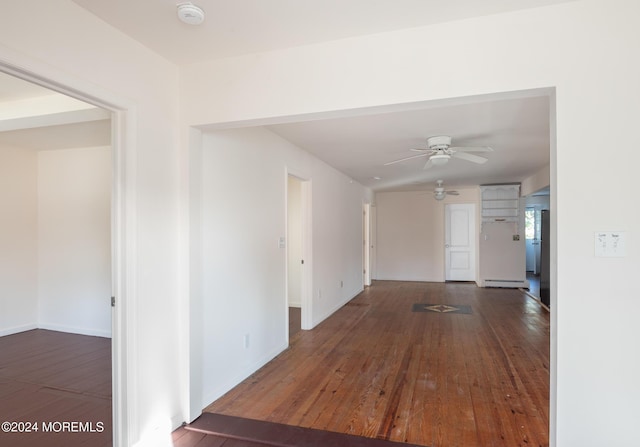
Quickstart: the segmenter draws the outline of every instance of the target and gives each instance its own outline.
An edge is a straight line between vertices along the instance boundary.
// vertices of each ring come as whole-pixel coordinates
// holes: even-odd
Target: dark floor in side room
[[[28,423],[30,432],[0,432],[0,446],[15,447],[74,447],[79,446],[108,447],[112,446],[111,397],[111,339],[79,335],[39,329],[0,337],[0,421]],[[62,422],[82,422],[84,427],[64,428]],[[24,424],[15,430],[26,428]],[[37,424],[36,432],[33,424]]]

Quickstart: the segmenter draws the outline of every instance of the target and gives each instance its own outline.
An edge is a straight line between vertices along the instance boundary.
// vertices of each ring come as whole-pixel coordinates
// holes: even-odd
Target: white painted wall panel
[[[202,400],[205,406],[228,390],[287,347],[286,248],[279,248],[279,238],[286,235],[285,200],[288,168],[312,183],[312,258],[304,263],[313,270],[313,297],[310,311],[313,326],[318,324],[362,289],[362,202],[371,198],[365,188],[264,128],[247,128],[203,133],[202,141],[201,176],[201,194],[202,274],[200,279],[202,290],[201,335],[203,379]]]
[[[0,336],[31,329],[37,327],[37,157],[35,151],[1,146],[0,151]]]
[[[89,335],[111,337],[111,222],[112,152],[110,147],[47,151],[39,151],[38,159],[38,325],[42,328]]]
[[[444,209],[442,203],[435,200],[427,190],[419,192],[393,192],[376,194],[377,214],[377,268],[376,279],[444,282]]]

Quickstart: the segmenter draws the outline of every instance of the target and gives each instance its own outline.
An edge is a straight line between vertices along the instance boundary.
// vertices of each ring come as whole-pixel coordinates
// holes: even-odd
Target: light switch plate
[[[626,257],[626,232],[620,231],[600,231],[594,233],[594,241],[595,257]]]

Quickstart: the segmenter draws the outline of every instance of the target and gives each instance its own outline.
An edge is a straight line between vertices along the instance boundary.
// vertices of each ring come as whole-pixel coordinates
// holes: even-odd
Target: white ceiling
[[[155,52],[178,64],[187,64],[209,59],[220,58],[267,51],[395,30],[566,2],[572,0],[192,0],[192,3],[202,8],[207,16],[203,24],[196,26],[186,25],[177,19],[176,5],[187,1],[181,0],[72,0],[76,3],[143,44]]]
[[[432,189],[436,179],[443,178],[449,188],[481,184],[520,181],[549,164],[549,111],[548,92],[525,92],[505,97],[470,98],[448,102],[417,104],[406,110],[363,111],[362,115],[273,125],[267,127],[284,138],[315,155],[357,181],[376,190]],[[566,2],[571,0],[235,0],[193,0],[206,11],[206,21],[200,26],[188,26],[177,19],[176,6],[181,0],[72,0],[175,64],[187,64],[205,60],[273,50],[448,21]],[[415,159],[389,166],[383,163],[415,154],[408,149],[425,147],[427,137],[440,134],[452,135],[454,145],[488,145],[495,151],[484,155],[490,160],[482,166],[454,158],[447,166],[423,171],[424,159]],[[25,145],[41,144],[45,139],[54,148],[62,139],[62,126],[48,136],[45,130],[0,132],[0,140]],[[0,102],[49,93],[0,75]],[[75,128],[77,145],[87,144],[90,136],[104,136],[106,128],[91,130],[86,122],[85,129]],[[66,130],[73,134],[74,126],[67,126]]]
[[[433,189],[436,179],[444,179],[448,187],[461,187],[492,183],[519,182],[549,164],[549,97],[537,91],[538,96],[479,99],[463,103],[414,106],[412,110],[267,126],[272,131],[330,164],[360,183],[377,190],[402,190]],[[444,166],[424,170],[426,156],[386,166],[385,163],[414,155],[410,148],[426,148],[426,138],[437,135],[450,135],[454,146],[491,146],[494,152],[478,154],[489,160],[481,165],[458,159],[452,159]]]
[[[102,120],[39,127],[0,132],[0,145],[4,145],[40,151],[45,150],[52,150],[109,146],[111,142],[111,129],[110,120]]]

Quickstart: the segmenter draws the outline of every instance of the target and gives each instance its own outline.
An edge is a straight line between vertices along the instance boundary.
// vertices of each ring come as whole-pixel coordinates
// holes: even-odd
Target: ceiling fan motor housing
[[[451,144],[451,136],[442,135],[444,136],[437,136],[429,137],[427,141],[427,146],[428,144],[429,149],[433,150],[442,149],[447,149]]]

